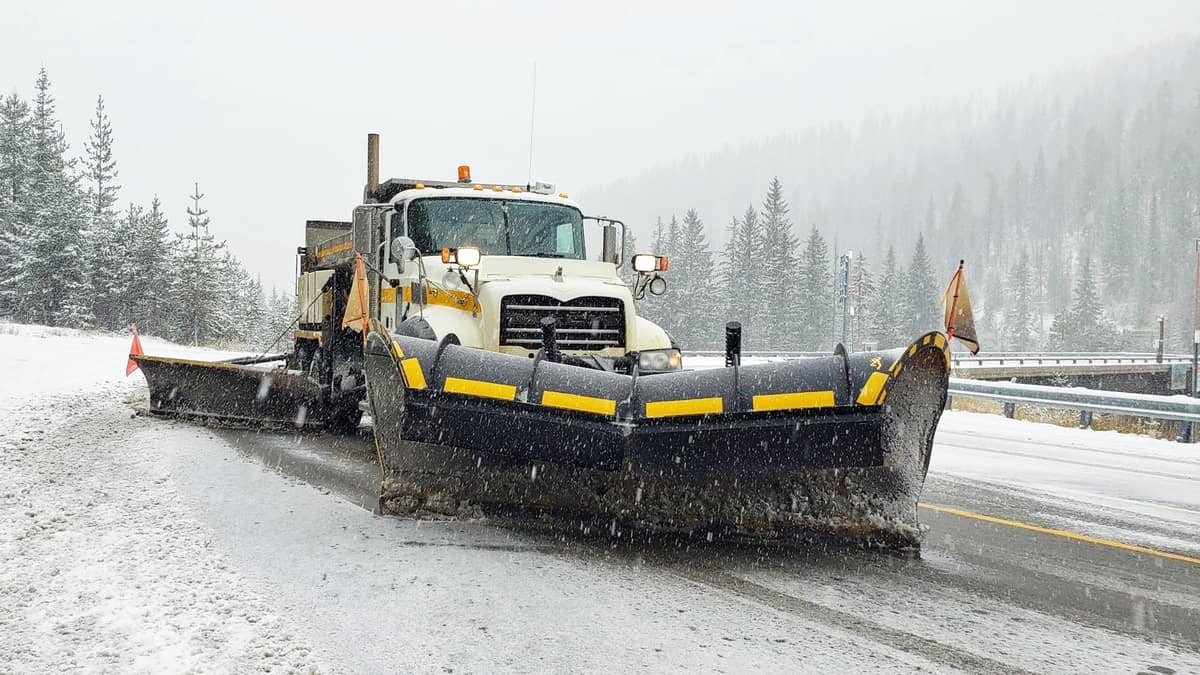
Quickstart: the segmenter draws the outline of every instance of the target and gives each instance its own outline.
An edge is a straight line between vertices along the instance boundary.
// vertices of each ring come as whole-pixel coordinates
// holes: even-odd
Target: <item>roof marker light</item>
[[[561,198],[566,199],[568,198],[568,194],[564,192],[558,194],[558,196]]]
[[[473,187],[474,190],[481,191],[483,190],[483,186],[479,184],[475,184]]]
[[[492,191],[496,192],[500,192],[503,188],[499,185],[496,185],[492,187]]]

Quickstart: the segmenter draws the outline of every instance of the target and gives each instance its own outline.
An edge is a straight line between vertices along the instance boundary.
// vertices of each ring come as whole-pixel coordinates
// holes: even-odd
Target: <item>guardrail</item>
[[[1021,404],[1080,411],[1080,428],[1090,428],[1094,413],[1113,414],[1154,419],[1170,420],[1188,423],[1180,439],[1191,443],[1195,437],[1195,425],[1200,422],[1200,400],[1183,396],[1163,396],[1094,390],[1079,388],[1069,388],[1001,382],[951,378],[946,408],[951,409],[954,396],[1004,401],[1006,417],[1014,417],[1016,405]]]
[[[978,355],[952,354],[952,362],[955,367],[1022,365],[1077,365],[1100,364],[1162,364],[1192,363],[1192,355],[1164,354],[1161,360],[1155,353],[1117,352],[992,352]],[[832,351],[765,351],[742,351],[742,357],[788,359],[832,355]],[[686,350],[685,355],[708,357],[723,357],[724,352],[717,350]]]
[[[1021,365],[1078,365],[1101,364],[1176,364],[1181,363],[1190,364],[1193,358],[1189,355],[1163,355],[1161,359],[1155,354],[1131,353],[993,353],[973,356],[965,355],[952,355],[952,362],[957,367]]]

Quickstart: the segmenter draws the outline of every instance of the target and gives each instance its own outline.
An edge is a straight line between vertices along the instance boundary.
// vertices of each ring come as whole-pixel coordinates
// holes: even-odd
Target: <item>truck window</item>
[[[582,217],[577,209],[563,205],[539,202],[480,198],[420,198],[409,203],[408,210],[408,233],[422,254],[430,255],[444,247],[467,245],[479,246],[484,254],[571,258],[583,260],[585,256]]]

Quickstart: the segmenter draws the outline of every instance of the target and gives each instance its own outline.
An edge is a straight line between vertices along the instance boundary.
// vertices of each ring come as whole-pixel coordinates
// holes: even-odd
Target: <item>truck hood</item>
[[[478,268],[481,282],[485,282],[507,278],[528,277],[546,277],[555,276],[561,267],[563,278],[590,278],[603,279],[619,282],[614,264],[605,262],[571,259],[486,255],[481,258]]]

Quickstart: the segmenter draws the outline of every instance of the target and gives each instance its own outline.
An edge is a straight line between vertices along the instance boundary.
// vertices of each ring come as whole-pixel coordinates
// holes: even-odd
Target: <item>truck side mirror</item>
[[[602,261],[616,265],[619,264],[619,253],[617,245],[617,236],[616,227],[611,224],[605,224],[602,229]]]
[[[412,239],[406,236],[400,236],[392,239],[391,246],[390,255],[392,259],[397,265],[401,274],[403,274],[407,262],[417,257],[418,252]]]

